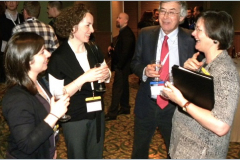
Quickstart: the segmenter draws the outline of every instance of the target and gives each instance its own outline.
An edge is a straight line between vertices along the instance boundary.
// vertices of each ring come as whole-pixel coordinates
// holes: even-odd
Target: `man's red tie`
[[[162,46],[161,55],[161,59],[160,57],[161,63],[164,63],[162,67],[160,75],[160,79],[164,81],[168,77],[169,71],[169,54],[167,57],[168,52],[169,52],[167,40],[168,40],[168,36],[165,36],[164,39]],[[157,98],[157,103],[160,108],[163,109],[168,105],[168,100],[158,95]],[[166,56],[165,64],[163,61],[165,58]]]

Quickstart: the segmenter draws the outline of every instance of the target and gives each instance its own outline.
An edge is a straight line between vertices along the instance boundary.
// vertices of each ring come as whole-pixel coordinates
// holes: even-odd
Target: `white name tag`
[[[99,96],[95,97],[90,97],[85,99],[87,108],[87,112],[101,111],[102,109],[101,97]]]
[[[151,95],[153,96],[156,95],[161,95],[161,93],[164,87],[164,81],[160,81],[158,82],[150,82]]]
[[[151,95],[160,95],[162,90],[163,90],[164,86],[151,86]]]

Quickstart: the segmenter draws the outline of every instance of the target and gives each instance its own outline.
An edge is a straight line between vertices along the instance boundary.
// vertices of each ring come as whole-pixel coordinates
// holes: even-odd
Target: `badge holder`
[[[94,96],[94,90],[93,92],[93,97],[89,97],[85,99],[87,108],[87,112],[90,112],[101,111],[102,109],[101,96]]]
[[[161,91],[163,90],[164,86],[164,81],[152,81],[151,83],[150,81],[151,93],[152,97],[154,95],[161,95]]]

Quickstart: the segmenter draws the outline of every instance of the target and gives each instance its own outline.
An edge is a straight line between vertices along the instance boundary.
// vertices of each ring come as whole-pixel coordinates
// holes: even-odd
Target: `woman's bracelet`
[[[81,91],[81,89],[74,80],[73,82],[76,87],[77,85],[78,90]]]
[[[189,105],[191,102],[187,101],[182,108],[183,108],[183,111],[187,112],[187,109]]]
[[[58,117],[54,114],[52,113],[48,113],[50,114],[57,118],[58,119],[60,118]]]

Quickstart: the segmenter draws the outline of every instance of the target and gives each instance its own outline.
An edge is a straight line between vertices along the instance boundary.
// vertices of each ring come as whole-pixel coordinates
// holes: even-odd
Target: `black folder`
[[[172,68],[172,73],[174,86],[179,89],[185,98],[192,103],[200,107],[210,110],[212,110],[214,106],[214,88],[213,77],[208,75],[186,69],[176,65],[175,64]]]

